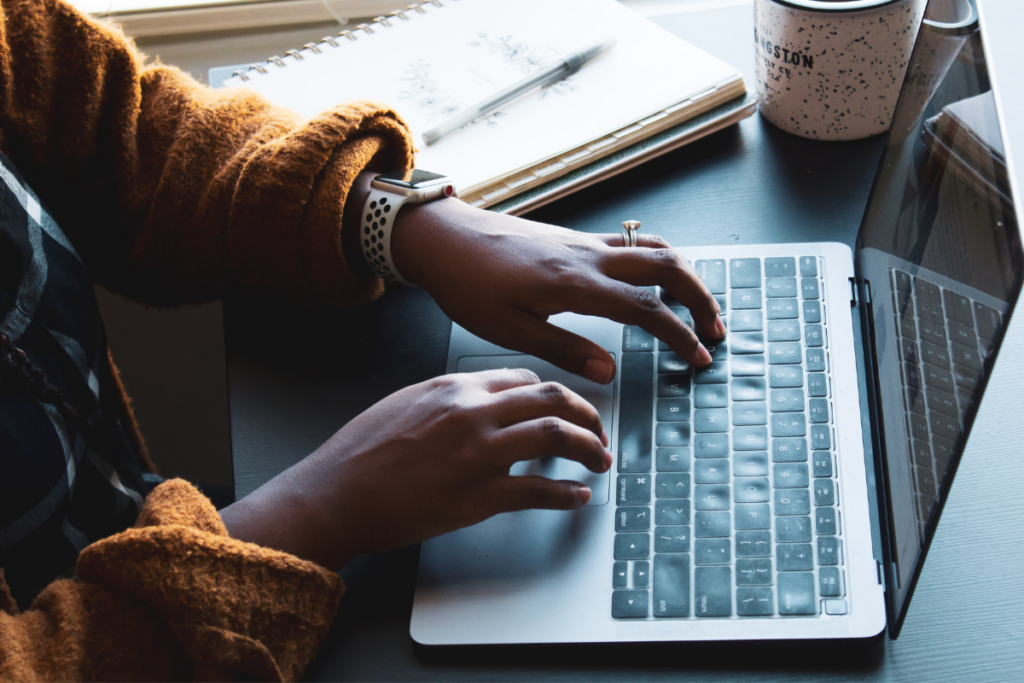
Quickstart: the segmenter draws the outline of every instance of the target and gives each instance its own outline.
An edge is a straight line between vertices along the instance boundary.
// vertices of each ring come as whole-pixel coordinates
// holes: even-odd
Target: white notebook
[[[610,0],[436,0],[420,3],[324,41],[250,67],[225,82],[225,87],[247,87],[309,118],[338,103],[360,98],[389,104],[410,124],[417,150],[417,167],[448,174],[456,180],[463,200],[484,208],[530,189],[745,94],[740,72]],[[610,34],[618,45],[565,80],[528,94],[428,147],[420,138],[423,132],[535,71]]]

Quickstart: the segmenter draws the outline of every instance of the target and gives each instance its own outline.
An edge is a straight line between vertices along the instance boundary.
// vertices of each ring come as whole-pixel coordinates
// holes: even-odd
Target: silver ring
[[[627,220],[622,223],[623,229],[623,233],[624,247],[636,247],[638,242],[638,230],[641,224],[639,221],[633,220]]]

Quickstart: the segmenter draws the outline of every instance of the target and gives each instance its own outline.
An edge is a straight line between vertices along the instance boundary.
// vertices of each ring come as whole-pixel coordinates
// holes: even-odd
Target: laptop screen
[[[974,0],[930,0],[914,51],[858,239],[857,273],[870,284],[870,313],[866,318],[874,345],[876,429],[881,449],[892,555],[887,571],[892,626],[899,628],[967,438],[1009,316],[1020,292],[1024,259],[1008,179],[1002,137]]]

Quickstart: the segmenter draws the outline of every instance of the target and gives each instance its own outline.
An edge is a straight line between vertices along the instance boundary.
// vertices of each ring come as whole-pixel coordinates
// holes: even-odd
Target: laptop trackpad
[[[458,359],[457,372],[473,372],[501,368],[524,368],[534,371],[542,381],[554,381],[564,385],[592,404],[598,411],[605,429],[610,436],[612,432],[612,414],[614,395],[614,384],[601,385],[571,374],[535,357],[514,354],[510,355],[476,356],[464,356]],[[610,473],[595,474],[576,462],[556,457],[545,458],[517,463],[509,473],[513,475],[537,475],[556,480],[577,480],[591,488],[592,496],[589,505],[601,505],[608,502]]]

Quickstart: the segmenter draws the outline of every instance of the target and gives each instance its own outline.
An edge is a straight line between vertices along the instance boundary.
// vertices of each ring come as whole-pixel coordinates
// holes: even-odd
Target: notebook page
[[[267,75],[253,75],[249,81],[229,80],[225,85],[248,87],[309,117],[343,101],[366,98],[389,104],[410,124],[418,150],[417,166],[450,174],[465,191],[607,135],[730,78],[738,78],[738,71],[675,37],[612,0],[514,0],[446,0],[443,7],[427,6],[424,13],[408,11],[409,20],[392,19],[389,28],[374,24],[373,34],[356,31],[357,41],[338,38],[338,48],[323,44],[319,54],[303,51],[304,60],[285,58],[285,67],[267,64]],[[532,92],[427,148],[420,134],[462,110],[608,34],[618,39],[616,46],[571,77],[549,87]]]

